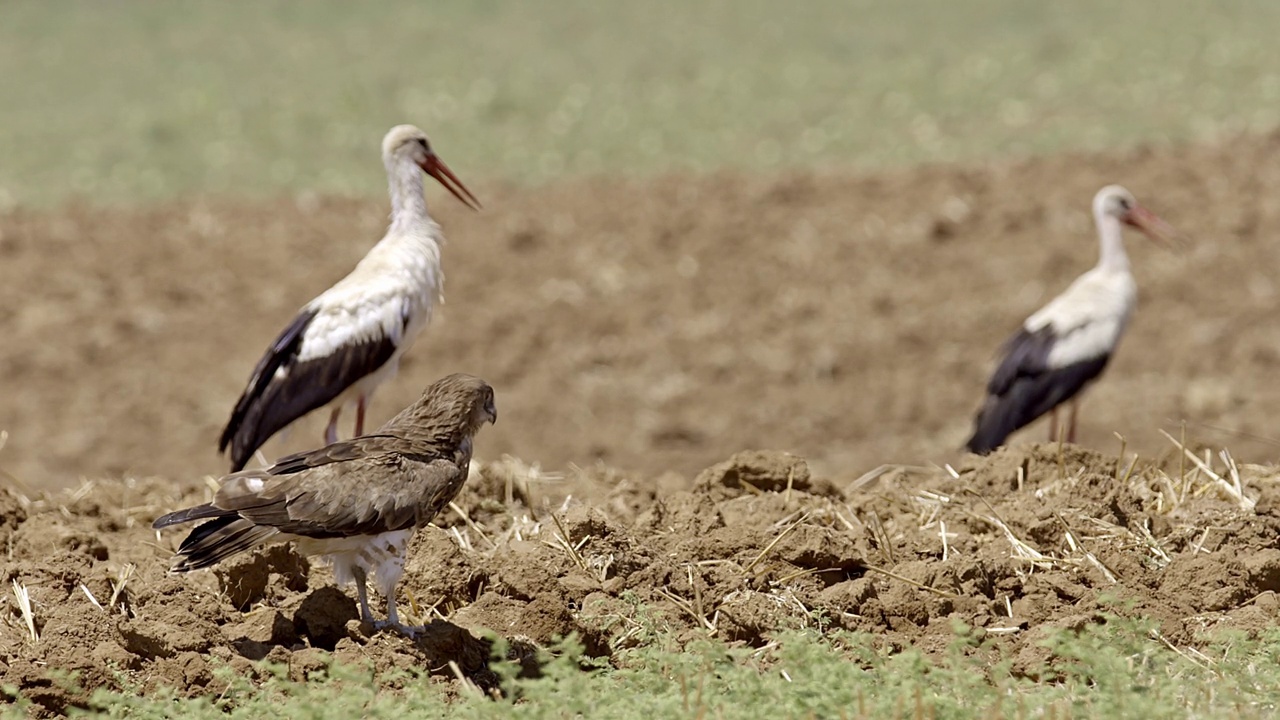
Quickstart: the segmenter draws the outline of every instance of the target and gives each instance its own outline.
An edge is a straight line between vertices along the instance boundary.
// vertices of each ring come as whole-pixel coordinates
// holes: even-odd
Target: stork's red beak
[[[474,196],[439,157],[433,152],[429,152],[421,166],[422,170],[435,179],[460,201],[474,210],[479,210],[481,206],[478,200]]]
[[[1125,223],[1140,230],[1150,238],[1167,247],[1184,244],[1180,234],[1152,212],[1141,206],[1135,205],[1124,218]]]

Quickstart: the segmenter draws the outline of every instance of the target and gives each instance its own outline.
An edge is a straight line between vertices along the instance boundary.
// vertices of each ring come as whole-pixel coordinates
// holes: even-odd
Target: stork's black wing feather
[[[314,308],[300,314],[272,345],[258,364],[220,439],[219,450],[230,449],[233,472],[242,469],[257,449],[276,433],[300,417],[333,401],[354,383],[378,369],[394,355],[397,346],[390,337],[374,337],[362,342],[342,345],[329,354],[302,362],[298,361],[304,333],[317,314]]]
[[[315,309],[307,308],[297,315],[268,349],[255,366],[245,389],[237,401],[230,418],[219,439],[219,452],[224,452],[231,445],[233,460],[233,471],[239,470],[244,465],[234,443],[256,399],[261,397],[278,369],[292,361],[297,356],[305,330],[318,313]],[[250,456],[256,447],[245,454]]]
[[[1001,395],[1007,392],[1014,381],[1020,377],[1035,376],[1048,370],[1048,358],[1057,338],[1050,327],[1046,326],[1034,332],[1022,328],[1002,345],[1003,358],[988,382],[987,391],[989,395]]]
[[[974,433],[966,444],[968,451],[985,454],[1004,444],[1009,435],[1027,425],[1075,395],[1102,372],[1111,357],[1107,354],[1055,368],[1049,365],[1049,356],[1058,338],[1048,326],[1032,333],[1023,328],[1006,343],[1004,356],[988,383],[986,400],[975,418]]]

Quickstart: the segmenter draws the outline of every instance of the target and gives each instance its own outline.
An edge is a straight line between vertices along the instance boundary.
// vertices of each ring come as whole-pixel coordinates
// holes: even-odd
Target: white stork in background
[[[973,453],[986,454],[1003,444],[1009,435],[1047,413],[1051,413],[1050,440],[1058,439],[1057,407],[1068,400],[1071,406],[1065,440],[1074,443],[1079,393],[1102,372],[1115,350],[1135,307],[1137,290],[1122,240],[1122,225],[1134,226],[1156,240],[1167,244],[1173,237],[1173,230],[1150,211],[1137,204],[1131,192],[1113,184],[1100,190],[1093,199],[1093,213],[1099,234],[1101,250],[1099,264],[1078,278],[1068,289],[1030,317],[1003,348],[1003,357],[988,383],[986,400],[976,417],[974,433],[965,446]]]
[[[429,320],[442,291],[441,249],[442,231],[427,213],[422,172],[435,178],[463,203],[478,210],[479,202],[433,151],[425,133],[412,125],[393,126],[382,141],[382,157],[388,177],[391,206],[390,225],[385,235],[344,279],[305,305],[259,360],[219,439],[219,452],[229,449],[233,471],[239,471],[269,438],[305,414],[325,406],[333,407],[324,438],[330,444],[337,440],[337,424],[342,407],[354,401],[356,405],[355,436],[362,436],[366,406],[375,388],[395,375],[399,360]]]

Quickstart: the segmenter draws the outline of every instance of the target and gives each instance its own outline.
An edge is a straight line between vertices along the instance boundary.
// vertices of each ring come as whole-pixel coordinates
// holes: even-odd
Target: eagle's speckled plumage
[[[226,475],[212,502],[157,518],[156,529],[206,518],[180,545],[172,570],[178,572],[207,568],[235,554],[265,543],[293,541],[304,555],[325,555],[334,565],[337,582],[356,581],[363,620],[373,622],[366,598],[365,579],[370,573],[388,603],[388,623],[399,628],[393,590],[403,572],[405,548],[414,530],[426,524],[458,495],[467,477],[474,436],[484,422],[496,422],[493,389],[481,379],[456,373],[431,384],[417,401],[373,433],[284,458],[269,467]]]

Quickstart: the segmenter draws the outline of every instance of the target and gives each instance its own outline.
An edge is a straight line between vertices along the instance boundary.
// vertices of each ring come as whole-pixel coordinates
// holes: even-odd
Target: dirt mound
[[[165,574],[177,533],[157,538],[147,523],[167,509],[201,499],[207,489],[177,497],[162,482],[98,483],[39,500],[0,494],[0,527],[12,528],[12,554],[0,566],[6,588],[15,581],[30,594],[36,641],[31,639],[15,594],[4,596],[6,632],[0,635],[0,684],[11,684],[52,714],[82,702],[88,689],[116,684],[121,671],[144,689],[167,685],[195,694],[218,690],[217,664],[256,678],[262,658],[284,663],[298,679],[338,659],[430,673],[441,683],[457,680],[449,661],[480,687],[495,687],[487,662],[493,637],[508,638],[513,653],[531,663],[532,649],[576,632],[591,653],[604,658],[662,628],[688,639],[709,635],[760,647],[782,628],[861,629],[889,650],[912,646],[940,654],[952,645],[956,620],[997,641],[1016,658],[1015,671],[1034,677],[1051,668],[1052,656],[1039,642],[1049,630],[1103,622],[1108,613],[1154,618],[1165,641],[1193,647],[1218,627],[1254,632],[1274,625],[1280,612],[1280,471],[1269,467],[1167,459],[1160,465],[1052,444],[1009,448],[944,469],[888,466],[843,485],[814,475],[803,459],[783,452],[747,451],[703,471],[697,482],[655,494],[638,478],[602,466],[560,477],[506,460],[476,466],[457,507],[414,538],[399,601],[405,615],[427,629],[415,640],[361,626],[351,591],[333,588],[328,570],[278,546],[239,558],[215,572],[176,577]],[[79,672],[79,689],[61,682],[51,668]]]
[[[744,448],[771,447],[802,455],[821,476],[847,481],[884,462],[945,462],[958,455],[998,346],[1028,314],[1096,261],[1097,247],[1089,215],[1089,199],[1104,183],[1120,182],[1195,241],[1182,254],[1160,251],[1136,234],[1128,238],[1142,299],[1122,348],[1083,408],[1081,444],[1115,453],[1117,430],[1144,456],[1168,450],[1155,430],[1189,419],[1192,431],[1254,461],[1274,457],[1275,446],[1246,435],[1214,435],[1204,424],[1275,438],[1272,414],[1280,404],[1280,325],[1274,322],[1280,227],[1280,136],[1235,139],[1221,146],[1040,159],[980,167],[933,166],[873,175],[794,172],[774,179],[739,175],[579,180],[537,188],[478,186],[486,210],[474,214],[432,189],[432,206],[450,238],[444,252],[447,303],[371,409],[371,422],[389,418],[436,378],[461,369],[484,377],[496,387],[504,421],[486,433],[482,450],[490,459],[508,453],[556,468],[602,462],[652,476],[671,471],[688,477]],[[81,477],[159,476],[186,482],[227,469],[214,450],[219,431],[258,356],[301,305],[350,270],[385,228],[385,199],[365,201],[305,198],[269,202],[193,200],[147,210],[67,209],[0,213],[0,374],[0,429],[9,432],[0,467],[36,490],[77,484]],[[320,439],[324,418],[316,416],[265,450],[270,455],[311,447]],[[1044,438],[1038,426],[1019,439]]]

